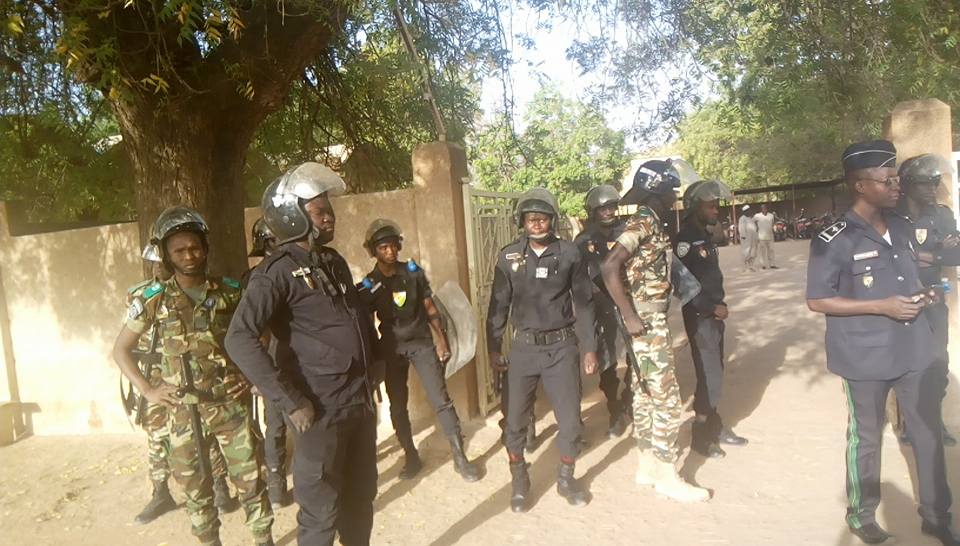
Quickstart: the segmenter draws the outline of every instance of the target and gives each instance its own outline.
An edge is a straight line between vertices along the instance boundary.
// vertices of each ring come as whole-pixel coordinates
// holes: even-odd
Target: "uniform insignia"
[[[235,289],[241,289],[241,284],[238,280],[228,277],[223,277],[222,282],[228,286]]]
[[[684,242],[680,242],[677,246],[677,254],[679,258],[685,257],[688,253],[691,247],[690,243]]]
[[[870,288],[874,285],[874,280],[873,275],[868,273],[868,274],[863,275],[862,281],[865,288]]]
[[[927,239],[928,230],[925,228],[915,228],[915,234],[918,244],[923,245]]]
[[[616,244],[616,241],[608,241],[607,244],[608,251],[612,251]]]
[[[705,246],[701,246],[698,250],[699,255],[704,259],[708,257],[708,251]]]
[[[875,258],[879,256],[879,253],[876,249],[871,251],[856,254],[852,257],[854,261],[859,261],[872,258]]]
[[[595,245],[593,241],[591,241],[587,243],[586,248],[589,253],[595,253],[596,249]]]
[[[211,296],[206,299],[203,303],[203,307],[208,310],[210,310],[214,308],[216,304],[216,300]]]
[[[393,292],[393,302],[398,308],[402,308],[405,304],[407,299],[407,295],[406,291],[399,291],[397,292]]]
[[[515,252],[513,253],[509,253],[504,256],[506,260],[516,260],[521,257],[520,253]]]
[[[844,221],[839,221],[829,226],[819,233],[818,237],[825,242],[829,243],[847,227],[847,223]]]
[[[513,272],[517,272],[519,268],[519,262],[515,261],[514,261],[511,266],[511,268]]]
[[[155,282],[145,289],[143,293],[144,297],[148,299],[164,291],[164,285],[159,282]]]
[[[134,298],[127,312],[127,318],[131,320],[138,318],[144,311],[144,307],[142,303],[139,298]]]
[[[535,277],[538,279],[546,279],[548,275],[548,268],[544,267],[537,267],[535,273]]]

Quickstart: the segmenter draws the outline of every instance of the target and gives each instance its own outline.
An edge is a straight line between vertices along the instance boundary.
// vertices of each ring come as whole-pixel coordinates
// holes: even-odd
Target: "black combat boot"
[[[269,500],[272,506],[277,507],[282,507],[290,505],[293,501],[287,487],[287,483],[285,475],[280,472],[269,469],[266,480]]]
[[[479,468],[473,463],[469,461],[465,453],[463,439],[459,434],[450,436],[448,438],[451,448],[455,470],[466,482],[476,482],[482,477]]]
[[[618,438],[624,434],[628,426],[628,422],[627,415],[617,407],[611,411],[609,429],[608,427],[607,435],[609,439],[613,439]]]
[[[561,462],[558,470],[557,491],[559,495],[565,498],[570,505],[577,506],[586,506],[590,501],[590,494],[585,490],[574,476],[575,469],[575,465]]]
[[[510,462],[510,470],[512,478],[512,494],[510,504],[512,512],[519,513],[525,512],[529,509],[527,505],[527,498],[530,488],[530,481],[526,462],[522,459]]]
[[[412,439],[412,435],[397,433],[398,440],[404,451],[404,465],[399,475],[400,479],[405,480],[413,478],[419,473],[423,466],[417,450]]]
[[[151,499],[141,512],[135,517],[135,523],[140,524],[146,524],[151,522],[160,516],[176,508],[176,504],[169,491],[167,481],[161,482],[154,482],[152,495]]]
[[[222,514],[230,513],[239,508],[239,503],[237,499],[231,495],[225,476],[219,476],[214,478],[213,488],[214,500],[214,504],[218,511]]]

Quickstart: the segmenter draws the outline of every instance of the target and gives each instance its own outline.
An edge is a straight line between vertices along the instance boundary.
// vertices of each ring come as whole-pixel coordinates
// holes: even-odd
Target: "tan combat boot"
[[[638,449],[638,455],[637,459],[638,463],[635,478],[636,484],[640,486],[653,486],[656,482],[656,478],[654,474],[654,470],[655,458],[649,450]]]
[[[651,456],[651,474],[655,480],[655,491],[659,494],[679,502],[691,503],[708,501],[710,497],[709,491],[695,486],[688,483],[681,478],[672,462],[665,462]]]

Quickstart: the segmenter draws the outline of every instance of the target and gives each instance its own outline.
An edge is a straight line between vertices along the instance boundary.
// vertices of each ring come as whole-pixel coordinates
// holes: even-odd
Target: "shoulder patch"
[[[127,319],[132,320],[137,319],[144,311],[144,306],[140,298],[134,298],[129,307],[127,313]]]
[[[679,242],[677,246],[677,257],[681,258],[685,257],[689,252],[691,247],[690,243],[686,242]]]
[[[223,284],[235,289],[241,289],[241,282],[235,279],[228,277],[222,277]]]
[[[847,227],[847,223],[844,221],[839,221],[824,229],[818,235],[818,237],[825,242],[829,243]]]
[[[149,299],[165,291],[165,284],[155,281],[144,290],[143,295],[144,298]]]

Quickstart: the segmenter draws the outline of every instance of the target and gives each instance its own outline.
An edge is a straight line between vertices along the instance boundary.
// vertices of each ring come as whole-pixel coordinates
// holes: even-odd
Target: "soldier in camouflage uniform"
[[[182,207],[171,207],[159,216],[154,228],[155,240],[165,265],[175,273],[166,281],[152,283],[130,304],[126,324],[115,342],[114,357],[123,372],[151,403],[167,406],[170,431],[169,468],[187,496],[186,506],[192,523],[192,532],[203,545],[219,546],[219,521],[214,502],[212,477],[204,472],[201,460],[207,453],[197,448],[200,439],[215,439],[224,454],[228,472],[238,491],[248,525],[258,546],[273,545],[271,531],[273,516],[261,472],[262,460],[259,437],[251,416],[249,384],[223,350],[223,338],[241,294],[239,281],[210,275],[206,273],[207,224],[195,211]],[[140,337],[152,327],[156,327],[162,347],[158,382],[153,383],[139,370],[134,354]],[[201,433],[198,439],[192,426],[190,405],[198,409]]]
[[[138,419],[148,437],[148,454],[149,476],[153,485],[152,498],[134,520],[139,524],[145,524],[176,508],[176,503],[170,494],[167,482],[170,475],[168,460],[170,449],[170,433],[166,406],[150,403],[144,399],[138,403]],[[218,444],[210,442],[210,458],[214,482],[215,505],[222,514],[236,509],[235,499],[231,498],[226,481],[226,466]],[[160,355],[159,340],[155,340],[155,328],[150,328],[139,338],[136,352],[142,373],[155,385],[161,382],[159,365]],[[136,299],[142,299],[144,290],[156,283],[169,279],[172,273],[163,265],[157,246],[149,243],[143,250],[142,257],[152,268],[152,276],[127,290],[127,307]]]
[[[636,481],[642,485],[653,485],[658,493],[682,502],[701,502],[709,499],[708,491],[686,483],[677,473],[676,466],[679,456],[676,444],[681,423],[682,404],[676,376],[671,334],[667,322],[671,285],[670,281],[671,247],[669,237],[663,230],[661,218],[668,213],[676,200],[675,189],[680,186],[680,176],[669,161],[653,160],[642,164],[635,176],[632,187],[620,204],[639,204],[638,210],[627,222],[622,233],[601,267],[605,286],[621,313],[625,327],[633,338],[633,350],[640,368],[633,380],[634,431],[638,441],[639,454]]]

